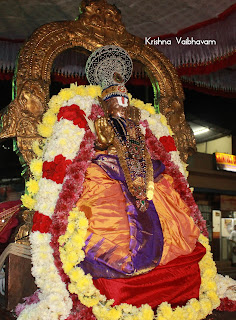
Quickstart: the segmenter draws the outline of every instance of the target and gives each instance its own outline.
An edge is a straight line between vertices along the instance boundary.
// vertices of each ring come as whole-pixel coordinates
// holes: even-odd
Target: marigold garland
[[[70,213],[68,226],[65,234],[59,238],[61,259],[63,264],[63,268],[65,272],[70,278],[71,283],[68,288],[71,293],[76,293],[82,303],[88,307],[93,307],[93,312],[98,320],[107,320],[112,319],[119,320],[128,319],[132,320],[139,319],[150,319],[163,320],[172,319],[176,320],[187,319],[203,319],[214,309],[219,306],[220,302],[216,292],[217,288],[214,279],[216,275],[216,268],[211,253],[208,239],[200,234],[199,241],[206,249],[206,253],[199,264],[202,282],[200,288],[199,301],[196,299],[192,299],[182,308],[178,307],[173,310],[168,302],[164,302],[158,307],[156,316],[149,305],[144,305],[140,308],[124,304],[112,307],[113,300],[106,301],[105,297],[97,290],[93,284],[91,276],[85,274],[83,270],[76,265],[84,259],[84,253],[82,249],[85,242],[86,230],[88,223],[84,214],[75,207]],[[76,249],[76,255],[71,258],[71,253]],[[83,225],[79,222],[83,220]]]
[[[38,182],[36,180],[30,179],[26,182],[26,185],[27,189],[30,194],[35,194],[39,191]]]
[[[150,305],[144,305],[140,308],[125,304],[111,308],[113,300],[107,301],[94,286],[90,275],[85,275],[82,269],[75,266],[84,259],[84,253],[82,249],[85,240],[88,223],[84,213],[73,208],[82,191],[82,185],[86,169],[93,154],[94,132],[93,120],[103,113],[96,99],[101,93],[101,88],[97,86],[81,86],[71,85],[70,89],[62,89],[58,95],[51,98],[48,111],[44,115],[42,125],[38,126],[41,136],[48,137],[42,154],[42,145],[36,144],[34,148],[39,157],[32,162],[31,169],[35,179],[28,183],[28,193],[22,197],[23,204],[32,209],[40,209],[35,218],[37,231],[33,232],[31,236],[32,253],[34,257],[34,275],[42,291],[39,296],[40,302],[34,306],[29,306],[21,314],[18,320],[27,319],[49,319],[46,315],[42,316],[41,311],[42,307],[50,309],[54,304],[51,299],[55,293],[55,301],[57,301],[58,292],[50,293],[51,282],[41,281],[45,268],[52,271],[50,278],[55,280],[54,286],[60,288],[60,301],[58,307],[61,311],[60,319],[77,320],[76,312],[80,307],[80,303],[75,299],[76,295],[83,304],[89,307],[93,306],[93,311],[98,319],[159,320],[176,319],[202,319],[219,305],[219,299],[216,293],[216,285],[214,281],[216,270],[210,251],[208,241],[204,236],[200,236],[199,241],[206,247],[207,252],[199,264],[201,270],[202,284],[200,290],[200,300],[190,299],[186,306],[172,310],[170,305],[166,302],[161,304],[155,317]],[[161,137],[163,141],[158,143],[159,157],[165,164],[168,172],[175,177],[175,186],[181,196],[188,204],[197,222],[202,221],[194,203],[191,193],[187,192],[188,186],[184,178],[185,170],[179,156],[178,151],[165,151],[169,148],[174,149],[172,134],[164,116],[155,114],[153,107],[138,100],[132,99],[130,103],[141,108],[142,118],[141,124],[147,140],[147,144],[153,157],[158,158],[154,146]],[[46,178],[42,178],[43,161],[53,162],[58,155],[65,157],[65,161],[71,160],[63,174],[64,178],[63,183],[61,177],[58,182],[53,182],[54,173]],[[60,109],[73,105],[80,106],[85,113],[85,117],[88,125],[83,121],[82,126],[86,125],[84,129],[77,130],[80,120],[76,125],[63,118],[58,119],[57,115]],[[74,142],[76,151],[72,154],[66,145]],[[50,319],[58,319],[59,313],[51,311]],[[61,285],[59,278],[52,275],[56,266],[61,278]],[[46,256],[43,252],[44,248],[51,248],[48,252],[49,258],[47,263]],[[70,299],[63,287],[67,284],[71,294]],[[37,266],[39,258],[43,260],[41,266]],[[45,244],[39,246],[40,241]]]
[[[43,152],[43,148],[44,144],[42,139],[42,141],[36,140],[35,140],[32,145],[32,149],[36,156],[40,158],[42,157]]]

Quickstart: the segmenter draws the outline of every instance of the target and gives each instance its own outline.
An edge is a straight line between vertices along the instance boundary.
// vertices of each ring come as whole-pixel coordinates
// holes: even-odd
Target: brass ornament
[[[29,236],[31,232],[33,224],[33,218],[34,212],[29,210],[25,210],[21,211],[19,216],[20,220],[20,224],[17,229],[17,233],[15,237],[15,242],[20,243],[18,244],[30,245]]]
[[[3,117],[3,128],[0,134],[1,139],[16,137],[20,151],[27,165],[34,156],[31,145],[35,139],[40,139],[36,127],[46,109],[49,98],[49,89],[51,73],[53,62],[57,55],[70,48],[79,47],[83,50],[93,51],[102,46],[114,44],[123,48],[128,52],[132,59],[140,62],[145,66],[153,85],[160,88],[160,112],[166,116],[175,136],[175,140],[182,158],[185,162],[190,154],[195,148],[195,141],[191,130],[185,119],[183,109],[183,102],[184,96],[182,86],[174,68],[167,58],[150,45],[145,45],[142,39],[127,32],[121,20],[121,12],[114,6],[109,4],[104,0],[96,1],[82,1],[81,5],[82,13],[77,21],[52,22],[39,27],[25,43],[20,52],[18,62],[18,70],[16,78],[17,90],[17,95],[14,101],[8,106],[8,111]],[[177,108],[175,103],[180,104]]]
[[[3,114],[2,119],[2,130],[0,134],[0,139],[12,138],[16,138],[19,149],[26,163],[29,164],[31,160],[35,157],[34,153],[32,149],[32,143],[36,140],[43,140],[40,136],[37,131],[37,125],[41,122],[43,113],[44,113],[46,107],[45,98],[45,94],[46,90],[44,84],[39,80],[25,80],[22,84],[18,91],[17,98],[9,104],[8,111]]]
[[[180,152],[181,158],[186,164],[188,157],[196,152],[196,142],[191,128],[186,121],[184,113],[183,104],[177,97],[166,97],[161,100],[160,104],[165,110],[165,115],[167,119],[168,123],[172,129],[174,133],[174,137],[177,149]]]

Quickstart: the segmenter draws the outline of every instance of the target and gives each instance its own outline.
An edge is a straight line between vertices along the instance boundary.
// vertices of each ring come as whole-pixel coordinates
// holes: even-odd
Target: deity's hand
[[[132,120],[137,124],[139,124],[141,116],[141,112],[140,109],[137,108],[133,106],[129,105],[126,112],[127,118]]]
[[[106,149],[112,144],[114,137],[115,134],[113,129],[111,125],[109,125],[107,118],[103,117],[102,117],[95,120],[95,127],[97,135],[97,143],[96,143],[99,148],[103,150]]]

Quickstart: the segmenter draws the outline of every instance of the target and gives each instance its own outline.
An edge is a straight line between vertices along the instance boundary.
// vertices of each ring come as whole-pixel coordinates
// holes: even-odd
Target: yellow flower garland
[[[178,307],[173,310],[168,302],[164,302],[158,307],[156,316],[149,305],[144,305],[139,308],[126,304],[122,304],[118,306],[112,307],[114,300],[106,300],[106,297],[100,294],[93,284],[91,275],[85,275],[83,270],[77,266],[84,258],[84,252],[82,248],[84,244],[87,233],[88,222],[83,212],[73,209],[70,213],[66,233],[59,238],[61,260],[63,264],[63,268],[65,272],[70,278],[71,282],[69,286],[69,292],[77,294],[80,302],[89,307],[93,307],[93,311],[98,320],[104,320],[108,319],[119,320],[139,320],[143,319],[148,320],[169,320],[194,319],[199,320],[204,318],[215,308],[221,303],[216,293],[216,285],[214,279],[216,273],[216,269],[209,246],[208,239],[200,234],[199,241],[206,247],[207,252],[199,264],[201,273],[202,283],[200,289],[199,301],[196,299],[192,299],[182,308]],[[44,115],[43,120],[38,129],[41,136],[47,138],[51,136],[52,132],[52,128],[56,120],[56,116],[65,101],[72,98],[77,95],[84,96],[90,96],[94,98],[101,95],[101,88],[97,86],[79,86],[72,84],[70,88],[62,89],[58,95],[51,98],[48,111]],[[37,181],[41,177],[42,171],[42,149],[37,143],[33,147],[39,158],[32,161],[30,167],[34,177],[27,185],[29,194],[22,195],[23,206],[33,209],[35,203],[34,196],[37,191]],[[131,104],[139,108],[146,110],[152,114],[156,113],[154,109],[150,104],[145,104],[141,101],[130,97]],[[168,127],[171,136],[172,132],[166,121],[167,120],[162,114],[160,119],[163,124]]]
[[[29,193],[29,194],[33,195],[38,193],[37,192],[39,191],[39,185],[37,180],[31,179],[30,180],[26,182],[26,186]]]
[[[56,116],[62,106],[63,106],[64,102],[78,95],[83,96],[89,96],[92,98],[96,98],[101,95],[102,90],[100,86],[95,86],[91,85],[85,86],[77,86],[77,84],[71,84],[69,88],[65,88],[60,91],[58,95],[53,96],[50,100],[48,104],[48,109],[43,116],[42,122],[38,126],[38,133],[44,138],[49,138],[52,134],[53,130],[53,126],[57,120]],[[42,165],[43,145],[40,145],[38,141],[35,141],[32,146],[34,152],[37,156],[37,158],[32,160],[30,165],[30,169],[36,182],[40,179],[42,172]],[[21,198],[23,205],[31,210],[33,209],[35,202],[33,196],[38,192],[32,192],[32,188],[26,185],[28,194],[22,196]],[[151,114],[155,114],[155,110],[153,106],[149,103],[146,104],[140,100],[131,98],[133,97],[129,93],[129,97],[131,104],[138,108],[146,110]],[[163,124],[167,126],[171,136],[172,134],[171,128],[167,124],[166,118],[162,114],[160,119]]]
[[[117,320],[126,319],[134,320],[139,319],[176,320],[187,319],[192,320],[194,319],[199,320],[204,318],[215,308],[221,303],[216,293],[216,284],[214,280],[216,273],[216,267],[211,254],[208,239],[200,234],[199,241],[206,249],[206,254],[199,263],[201,275],[201,283],[199,299],[192,299],[182,308],[178,307],[173,310],[168,302],[164,302],[157,308],[157,314],[154,318],[154,313],[149,305],[143,305],[140,309],[127,304],[121,304],[112,308],[113,300],[106,301],[105,297],[97,290],[93,284],[91,275],[86,275],[81,268],[77,267],[78,263],[84,259],[84,253],[82,249],[85,242],[87,225],[85,214],[75,207],[70,213],[68,226],[65,234],[59,238],[60,250],[61,259],[65,273],[70,277],[71,283],[69,286],[69,292],[77,294],[80,301],[88,307],[93,307],[93,311],[98,320],[104,320],[108,319]]]
[[[97,86],[77,86],[77,84],[71,84],[69,88],[65,88],[60,91],[58,95],[53,96],[50,100],[48,104],[48,109],[43,116],[42,122],[38,126],[38,133],[44,138],[48,138],[52,135],[53,127],[57,119],[57,114],[65,101],[74,97],[77,95],[84,96],[91,96],[93,99],[101,95],[101,87]],[[26,193],[21,198],[23,206],[31,210],[34,208],[35,203],[34,196],[38,191],[36,185],[42,174],[42,167],[43,161],[42,161],[44,141],[42,145],[40,145],[39,141],[35,141],[32,145],[32,148],[37,157],[31,161],[30,165],[30,169],[34,178],[35,179],[31,179],[31,182],[26,184]]]
[[[34,206],[35,206],[36,200],[31,197],[30,195],[26,194],[22,195],[21,198],[22,204],[25,205],[23,206],[31,210],[33,210]]]

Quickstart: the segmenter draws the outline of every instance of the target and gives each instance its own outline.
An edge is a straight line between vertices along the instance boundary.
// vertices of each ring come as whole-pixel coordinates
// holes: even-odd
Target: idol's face
[[[127,98],[123,97],[113,97],[106,101],[108,109],[108,113],[113,117],[119,117],[126,118],[127,110],[128,105],[129,107],[129,101]]]

